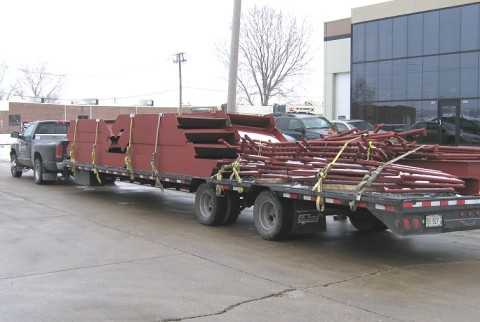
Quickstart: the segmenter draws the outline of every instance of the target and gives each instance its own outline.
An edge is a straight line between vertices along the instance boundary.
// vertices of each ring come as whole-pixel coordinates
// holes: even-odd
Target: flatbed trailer
[[[88,177],[88,184],[101,184],[97,181],[96,170],[104,182],[112,182],[114,178],[122,181],[196,193],[195,208],[197,218],[203,225],[229,225],[235,222],[242,209],[253,206],[255,227],[262,238],[269,240],[280,240],[291,234],[308,234],[327,230],[327,216],[346,214],[354,227],[361,232],[381,231],[387,229],[398,235],[415,235],[441,233],[480,228],[480,196],[451,194],[391,194],[380,192],[365,192],[357,203],[355,212],[351,210],[351,202],[355,200],[354,191],[330,190],[320,192],[314,191],[311,186],[300,184],[256,183],[254,179],[238,181],[227,179],[218,180],[213,177],[206,178],[139,170],[129,171],[128,169],[77,163],[66,161],[66,166],[75,170],[77,177]],[[322,200],[324,211],[318,211],[317,206],[318,200]]]
[[[141,115],[119,116],[116,121],[88,120],[72,120],[69,130],[69,155],[64,164],[80,184],[97,185],[118,180],[195,193],[195,214],[201,224],[212,226],[234,224],[243,209],[253,206],[255,228],[262,238],[269,240],[280,240],[292,234],[308,234],[327,230],[327,216],[346,215],[357,230],[364,232],[380,231],[388,229],[398,235],[414,235],[440,233],[480,228],[480,195],[465,195],[454,192],[430,192],[390,193],[373,189],[358,191],[335,185],[325,185],[323,189],[316,189],[313,182],[280,180],[250,176],[246,170],[242,175],[233,170],[247,148],[239,143],[242,137],[257,135],[262,140],[287,141],[275,128],[272,117],[263,117],[217,114],[193,115]],[[222,170],[230,166],[230,172]]]

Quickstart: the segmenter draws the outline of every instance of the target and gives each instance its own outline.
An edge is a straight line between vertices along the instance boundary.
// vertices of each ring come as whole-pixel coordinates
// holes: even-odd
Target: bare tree
[[[287,98],[294,90],[293,82],[305,74],[305,68],[311,60],[309,54],[310,46],[311,26],[304,20],[299,22],[296,17],[289,15],[284,15],[281,10],[277,11],[266,6],[260,8],[256,6],[242,16],[239,48],[238,81],[239,98],[252,105],[258,102],[265,107],[273,97]],[[228,67],[228,54],[226,50],[218,50]]]
[[[55,102],[59,100],[64,80],[64,75],[50,74],[47,69],[48,67],[46,63],[42,63],[34,67],[26,66],[20,68],[21,75],[14,85],[14,92],[16,96],[23,98],[31,96],[32,97],[39,97],[44,98],[44,102],[51,103]]]

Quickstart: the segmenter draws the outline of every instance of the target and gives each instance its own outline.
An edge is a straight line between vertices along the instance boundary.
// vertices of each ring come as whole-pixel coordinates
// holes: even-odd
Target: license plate
[[[443,223],[443,219],[441,215],[427,215],[426,218],[426,226],[427,228],[432,227],[441,227]]]

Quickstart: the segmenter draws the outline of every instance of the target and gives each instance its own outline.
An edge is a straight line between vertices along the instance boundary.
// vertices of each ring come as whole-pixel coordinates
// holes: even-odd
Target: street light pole
[[[181,114],[182,105],[182,78],[181,67],[182,63],[186,62],[186,58],[185,60],[184,55],[186,53],[181,52],[176,54],[175,53],[175,57],[173,61],[174,63],[178,63],[179,69],[179,105],[178,114]]]
[[[234,5],[232,21],[232,33],[231,38],[230,59],[230,63],[228,85],[228,93],[227,108],[227,112],[232,113],[237,113],[236,98],[237,76],[238,62],[239,40],[240,29],[241,7],[241,0],[234,0]]]

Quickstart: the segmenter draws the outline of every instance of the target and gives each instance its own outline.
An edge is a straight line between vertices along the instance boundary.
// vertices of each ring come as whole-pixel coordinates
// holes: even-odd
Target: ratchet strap
[[[357,207],[357,202],[361,200],[361,196],[365,191],[373,182],[383,170],[387,166],[394,163],[399,160],[425,147],[427,145],[422,145],[399,156],[383,164],[370,173],[365,175],[363,179],[357,186],[354,195],[354,199],[349,202],[350,208],[353,211],[355,211]]]
[[[160,191],[164,191],[164,188],[160,180],[159,176],[159,172],[157,168],[157,151],[159,135],[159,130],[161,118],[163,117],[163,113],[159,113],[158,116],[157,126],[156,133],[156,138],[154,147],[154,151],[152,154],[151,160],[151,164],[152,170],[156,179],[156,186],[157,186],[162,190]]]
[[[323,182],[329,172],[340,156],[348,145],[350,143],[353,141],[359,139],[357,138],[353,138],[345,143],[335,157],[332,162],[328,163],[317,175],[318,180],[314,187],[312,189],[314,192],[315,190],[318,192],[323,192]],[[325,206],[323,197],[319,195],[316,199],[316,208],[318,212],[320,212],[324,211]]]
[[[229,164],[222,165],[220,169],[212,178],[214,177],[219,181],[223,179],[223,173],[230,172],[232,172],[230,176],[230,181],[231,179],[232,181],[234,177],[239,183],[243,182],[239,174],[242,155],[239,155],[235,161]],[[219,182],[216,186],[216,197],[220,197],[224,196],[224,191],[223,187]],[[243,193],[243,188],[240,187],[238,191],[239,193]]]
[[[101,185],[102,182],[97,168],[96,161],[96,148],[98,136],[98,132],[100,119],[96,119],[96,125],[95,140],[93,145],[91,154],[92,158],[93,171],[96,176],[97,180]]]
[[[130,175],[130,180],[134,181],[135,177],[133,170],[131,159],[131,155],[130,151],[132,143],[133,120],[135,116],[134,114],[130,114],[130,121],[129,140],[128,145],[126,149],[125,156],[125,164]]]
[[[69,155],[71,163],[72,163],[72,173],[75,178],[75,158],[74,147],[76,140],[77,129],[78,119],[76,121],[75,119],[74,136],[73,141],[70,147]]]

